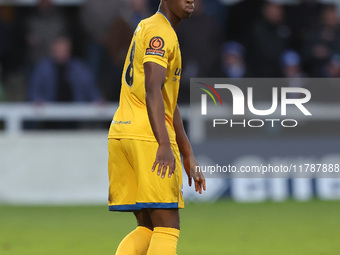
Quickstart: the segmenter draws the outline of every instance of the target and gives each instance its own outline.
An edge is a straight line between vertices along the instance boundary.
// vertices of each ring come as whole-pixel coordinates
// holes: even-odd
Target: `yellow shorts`
[[[151,171],[155,159],[158,146],[157,142],[127,139],[109,139],[108,144],[109,157],[108,166],[109,179],[110,183],[109,190],[109,211],[127,211],[140,210],[144,208],[184,208],[184,204],[182,192],[183,183],[182,178],[182,165],[179,150],[176,144],[171,144],[176,161],[176,167],[175,172],[170,178],[166,176],[164,179],[157,175],[157,171]]]

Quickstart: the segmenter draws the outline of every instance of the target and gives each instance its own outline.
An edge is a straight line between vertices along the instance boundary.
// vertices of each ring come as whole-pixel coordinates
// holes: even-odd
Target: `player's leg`
[[[136,216],[138,224],[138,227],[126,236],[121,242],[116,252],[117,255],[146,255],[152,233],[152,228],[151,221],[147,213],[140,209],[136,204],[137,181],[135,172],[130,163],[119,139],[109,139],[108,150],[109,148],[109,160],[108,165],[110,185],[109,192],[109,209],[115,211],[133,211]]]
[[[136,170],[138,186],[136,200],[136,205],[147,209],[154,227],[147,255],[176,255],[176,248],[179,235],[179,217],[178,208],[183,208],[184,204],[181,190],[182,184],[182,172],[181,159],[177,145],[171,145],[176,159],[176,169],[171,178],[161,178],[156,173],[151,171],[159,145],[157,142],[152,142],[136,140],[130,141],[126,140],[122,140],[127,155],[132,168]]]
[[[155,209],[149,208],[151,209],[148,209],[149,216],[154,227],[165,227],[174,228],[179,230],[180,228],[180,221],[179,210],[175,208],[171,209]]]
[[[178,209],[148,209],[152,222],[154,229],[148,251],[147,255],[155,255],[159,254],[166,255],[176,255],[177,245],[180,230],[180,220],[179,213]]]
[[[138,210],[142,209],[136,205],[136,196],[138,187],[137,178],[134,170],[131,166],[125,152],[120,139],[109,139],[108,146],[109,157],[108,160],[109,189],[109,207],[110,211],[129,211]]]
[[[137,221],[137,225],[140,226],[150,229],[152,232],[153,228],[153,224],[148,211],[146,210],[148,209],[144,209],[140,210],[137,210],[133,212],[135,216]]]
[[[137,220],[138,227],[127,235],[120,243],[116,252],[116,255],[146,255],[148,250],[152,234],[152,230],[153,228],[151,220],[149,215],[145,208],[141,210],[137,210],[133,212]]]

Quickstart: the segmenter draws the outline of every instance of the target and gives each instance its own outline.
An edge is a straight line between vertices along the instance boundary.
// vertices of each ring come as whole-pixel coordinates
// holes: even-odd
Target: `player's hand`
[[[192,179],[194,180],[195,186],[195,191],[200,193],[201,194],[202,194],[202,190],[206,191],[206,186],[205,179],[199,165],[196,160],[193,154],[191,153],[190,157],[184,157],[183,160],[183,164],[188,177],[189,186],[193,185],[192,184]]]
[[[175,170],[176,163],[174,155],[170,144],[168,145],[159,145],[157,152],[155,161],[152,168],[153,173],[156,169],[158,164],[157,176],[161,175],[161,179],[165,178],[166,173],[168,168],[169,168],[168,177],[170,178],[174,172]]]

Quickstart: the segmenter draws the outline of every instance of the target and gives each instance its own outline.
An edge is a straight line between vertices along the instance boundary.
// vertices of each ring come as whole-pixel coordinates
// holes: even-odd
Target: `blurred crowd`
[[[117,101],[119,97],[121,73],[133,31],[139,21],[151,15],[157,11],[159,0],[86,0],[81,6],[57,6],[50,0],[38,0],[34,7],[20,6],[0,6],[0,101],[29,101],[40,104],[47,102],[105,102]],[[189,87],[190,77],[227,77],[231,78],[252,77],[323,77],[340,78],[340,21],[336,5],[322,3],[316,0],[297,0],[295,5],[281,5],[272,1],[258,0],[243,0],[231,5],[223,5],[219,0],[195,0],[196,11],[190,19],[180,23],[178,34],[183,60],[183,69],[180,102],[189,102]]]

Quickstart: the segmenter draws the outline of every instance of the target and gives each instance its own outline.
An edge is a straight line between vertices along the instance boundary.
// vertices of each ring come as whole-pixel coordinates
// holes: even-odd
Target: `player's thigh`
[[[138,227],[139,226],[141,226],[151,229],[149,230],[153,230],[153,226],[149,213],[147,209],[141,209],[143,210],[139,210],[133,211],[133,212],[136,218]]]
[[[177,209],[150,209],[152,208],[148,209],[148,211],[154,228],[155,227],[164,227],[180,229],[180,221],[179,210]]]
[[[122,140],[123,143],[129,157],[129,161],[136,173],[138,184],[138,188],[136,202],[139,203],[155,203],[161,207],[163,203],[166,208],[172,207],[181,208],[184,206],[181,192],[182,184],[182,172],[181,161],[177,146],[173,145],[173,150],[176,157],[176,168],[175,172],[170,179],[167,175],[164,179],[157,175],[157,171],[153,172],[151,170],[155,160],[158,147],[158,142],[153,142],[136,140],[132,141],[126,140]]]
[[[127,158],[121,145],[121,141],[118,139],[109,139],[108,144],[109,157],[108,164],[108,172],[110,185],[109,188],[109,205],[118,205],[133,204],[135,203],[137,188],[137,182],[136,175]]]

